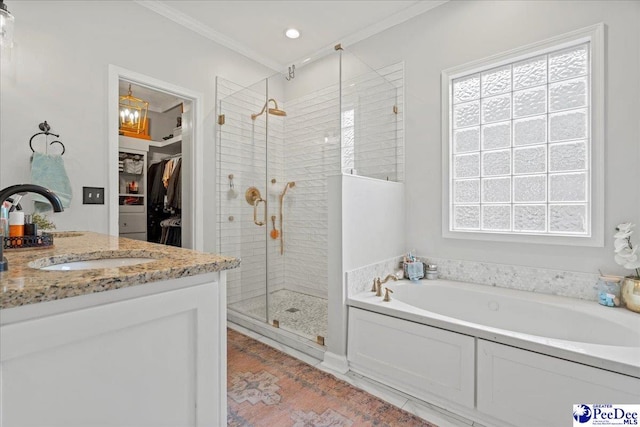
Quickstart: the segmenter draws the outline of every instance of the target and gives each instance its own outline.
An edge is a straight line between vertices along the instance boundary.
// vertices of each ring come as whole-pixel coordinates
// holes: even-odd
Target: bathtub
[[[369,291],[349,296],[348,360],[351,370],[387,384],[422,400],[436,404],[461,415],[491,425],[544,426],[569,425],[573,403],[640,403],[640,315],[624,309],[601,306],[595,302],[480,285],[441,280],[415,282],[401,281],[390,284],[392,301],[386,302]],[[532,408],[546,408],[542,415],[532,415]]]

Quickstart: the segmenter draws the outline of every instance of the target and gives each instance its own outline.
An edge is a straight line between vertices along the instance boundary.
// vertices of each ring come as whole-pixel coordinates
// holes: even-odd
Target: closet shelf
[[[182,141],[182,135],[178,135],[170,139],[162,141],[152,141],[154,140],[148,141],[150,147],[165,147]]]

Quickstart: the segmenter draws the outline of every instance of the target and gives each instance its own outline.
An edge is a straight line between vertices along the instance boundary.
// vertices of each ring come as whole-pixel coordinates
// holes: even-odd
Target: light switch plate
[[[104,187],[83,187],[83,204],[105,204],[104,200],[105,196],[104,193]]]

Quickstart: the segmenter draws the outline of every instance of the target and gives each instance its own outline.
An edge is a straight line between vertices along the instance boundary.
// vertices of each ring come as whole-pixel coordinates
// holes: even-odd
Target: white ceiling
[[[331,51],[334,45],[340,43],[346,47],[440,5],[448,0],[274,0],[264,1],[252,0],[177,1],[159,0],[135,0],[140,4],[200,34],[232,49],[277,71],[284,71],[290,64],[301,65],[303,60],[310,57],[314,60]],[[287,39],[284,35],[285,30],[291,27],[298,29],[302,35],[296,40]]]

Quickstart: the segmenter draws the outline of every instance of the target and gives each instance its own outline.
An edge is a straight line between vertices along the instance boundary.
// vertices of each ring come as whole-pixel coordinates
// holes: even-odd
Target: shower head
[[[268,112],[273,115],[280,116],[285,116],[287,115],[285,111],[275,108],[269,108]]]
[[[258,116],[263,115],[270,101],[275,105],[275,108],[268,108],[268,114],[269,114],[282,117],[287,115],[285,111],[278,108],[278,105],[275,99],[271,98],[265,103],[265,104],[262,109],[258,114],[252,114],[250,119],[255,120]]]

